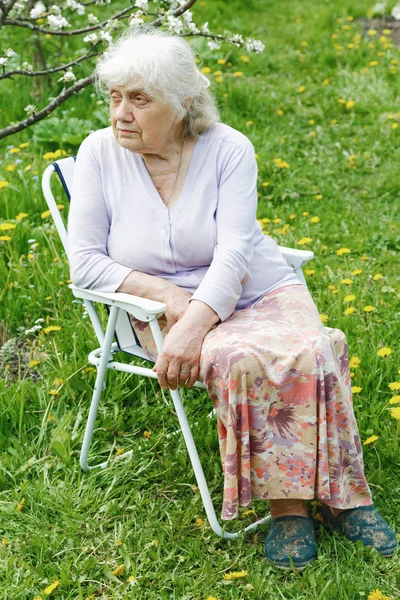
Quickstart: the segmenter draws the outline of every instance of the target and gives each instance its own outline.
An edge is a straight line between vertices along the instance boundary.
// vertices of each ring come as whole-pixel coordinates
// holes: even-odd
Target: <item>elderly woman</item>
[[[224,472],[223,520],[236,518],[239,505],[250,506],[253,497],[269,500],[272,519],[265,545],[266,559],[280,567],[303,568],[316,558],[314,527],[305,500],[320,499],[323,519],[350,539],[374,547],[384,556],[392,555],[397,545],[394,533],[375,509],[364,473],[361,443],[353,411],[346,339],[342,331],[324,327],[309,292],[283,258],[274,240],[264,235],[256,219],[257,199],[257,167],[252,144],[243,134],[220,122],[208,81],[197,68],[190,46],[178,37],[150,30],[125,34],[98,62],[96,72],[98,85],[109,93],[111,126],[95,132],[83,141],[78,154],[69,221],[69,256],[73,284],[107,292],[123,292],[164,302],[167,307],[163,324],[164,346],[158,357],[147,324],[134,322],[141,343],[155,359],[155,369],[161,388],[191,387],[198,378],[203,380],[216,409],[221,456]]]

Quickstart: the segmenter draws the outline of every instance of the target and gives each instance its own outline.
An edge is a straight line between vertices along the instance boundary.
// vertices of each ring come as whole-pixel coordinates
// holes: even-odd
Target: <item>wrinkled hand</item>
[[[163,300],[167,307],[167,308],[164,314],[167,320],[167,327],[169,332],[175,324],[179,321],[186,311],[189,305],[189,301],[192,295],[190,293],[175,285],[170,285],[166,291]]]
[[[155,366],[152,368],[157,374],[158,380],[163,390],[168,389],[174,390],[179,386],[192,387],[198,378],[200,358],[204,335],[197,328],[187,324],[182,321],[178,321],[171,329],[164,340],[162,353],[158,356]]]

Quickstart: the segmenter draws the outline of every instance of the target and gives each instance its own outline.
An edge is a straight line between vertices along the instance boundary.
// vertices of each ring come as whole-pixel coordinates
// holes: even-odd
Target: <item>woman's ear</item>
[[[187,111],[190,106],[192,101],[192,97],[188,97],[184,99],[183,106]]]

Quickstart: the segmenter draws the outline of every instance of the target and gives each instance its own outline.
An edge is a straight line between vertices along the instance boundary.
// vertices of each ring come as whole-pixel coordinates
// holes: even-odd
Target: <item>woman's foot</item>
[[[313,520],[309,517],[293,515],[288,515],[272,519],[268,534],[265,540],[264,549],[266,560],[281,569],[293,569],[301,570],[314,561],[317,557],[315,535]]]
[[[385,520],[376,510],[372,505],[343,510],[336,516],[333,515],[331,508],[326,505],[319,506],[319,513],[325,522],[330,524],[333,528],[341,532],[346,538],[355,543],[360,540],[363,545],[373,547],[382,555],[388,557],[392,556],[398,547],[395,533],[390,527]]]

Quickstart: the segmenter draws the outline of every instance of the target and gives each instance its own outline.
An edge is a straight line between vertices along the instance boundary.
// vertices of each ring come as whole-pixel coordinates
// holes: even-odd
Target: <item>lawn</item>
[[[177,426],[171,399],[155,383],[119,373],[110,373],[95,433],[94,454],[109,456],[133,448],[132,458],[84,475],[78,459],[95,373],[87,361],[88,352],[98,346],[88,317],[68,288],[69,269],[40,188],[40,176],[56,155],[74,155],[81,141],[91,130],[108,125],[107,106],[88,88],[40,123],[1,142],[0,189],[0,600],[66,599],[221,600],[361,600],[400,599],[400,556],[385,560],[374,550],[353,544],[315,520],[319,559],[302,573],[281,571],[266,563],[262,553],[266,527],[235,541],[220,541],[209,527],[181,436],[166,437]],[[194,19],[261,39],[267,48],[259,55],[226,46],[212,53],[201,39],[193,41],[217,97],[223,121],[244,132],[254,144],[259,168],[259,218],[264,228],[281,245],[313,250],[316,258],[305,267],[307,283],[326,326],[340,328],[347,334],[353,382],[353,402],[363,446],[366,473],[377,510],[400,533],[400,380],[399,339],[400,162],[399,48],[393,43],[390,22],[367,25],[370,1],[267,0],[209,0],[195,3]],[[192,390],[183,394],[192,420],[200,423],[194,431],[212,495],[220,512],[222,480],[215,423],[206,417],[211,405],[206,393]],[[3,84],[0,127],[24,116],[23,107],[52,93],[47,83],[39,90],[20,80]],[[267,513],[268,503],[257,501],[229,526],[236,530]],[[57,198],[66,216],[68,204],[60,189]],[[17,36],[5,32],[6,48]]]

